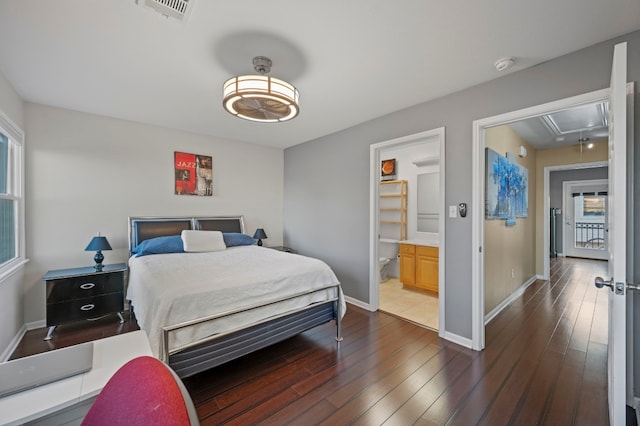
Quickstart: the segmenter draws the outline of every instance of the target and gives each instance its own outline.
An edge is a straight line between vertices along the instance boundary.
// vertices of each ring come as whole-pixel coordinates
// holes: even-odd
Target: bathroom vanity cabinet
[[[439,289],[439,248],[428,246],[400,243],[400,280],[405,286],[438,293]]]

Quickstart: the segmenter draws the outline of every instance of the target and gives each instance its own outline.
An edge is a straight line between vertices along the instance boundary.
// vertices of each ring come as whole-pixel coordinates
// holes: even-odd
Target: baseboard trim
[[[485,316],[484,321],[485,326],[494,318],[504,309],[509,305],[516,299],[520,297],[528,287],[538,279],[542,279],[537,275],[535,275],[530,278],[510,295]]]
[[[439,336],[442,338],[451,342],[470,349],[474,349],[473,348],[472,340],[440,329]]]
[[[366,303],[348,296],[345,296],[345,301],[348,303],[356,306],[369,311],[372,312],[374,311],[371,306],[370,304]]]
[[[28,330],[26,325],[24,323],[16,334],[7,347],[0,356],[0,362],[4,362],[8,361],[10,357],[18,346],[21,340]]]
[[[38,321],[30,322],[26,324],[27,330],[32,330],[34,329],[46,327],[46,321],[44,320],[40,320]]]
[[[40,320],[38,321],[31,322],[22,325],[18,331],[5,350],[0,355],[0,362],[6,362],[13,353],[26,333],[27,331],[39,328],[46,327],[46,320]]]

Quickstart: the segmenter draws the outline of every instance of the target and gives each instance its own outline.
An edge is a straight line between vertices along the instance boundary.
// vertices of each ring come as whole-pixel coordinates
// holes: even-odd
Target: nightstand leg
[[[45,340],[46,341],[51,339],[54,332],[57,326],[53,325],[55,326],[50,326],[46,336],[43,340]]]
[[[122,315],[122,313],[118,312],[117,315],[118,315],[120,319],[120,322],[122,325],[125,321]]]

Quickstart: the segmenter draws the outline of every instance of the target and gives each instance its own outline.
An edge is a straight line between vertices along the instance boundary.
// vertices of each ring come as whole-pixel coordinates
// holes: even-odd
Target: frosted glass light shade
[[[277,122],[286,121],[296,117],[299,112],[298,102],[299,98],[299,92],[294,86],[282,80],[265,75],[245,75],[234,77],[226,81],[223,86],[223,107],[231,114],[244,119],[262,122]]]

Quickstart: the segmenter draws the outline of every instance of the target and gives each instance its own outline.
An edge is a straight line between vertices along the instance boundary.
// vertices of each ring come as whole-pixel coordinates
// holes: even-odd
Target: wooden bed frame
[[[336,320],[336,341],[341,343],[341,307],[339,299],[339,284],[293,295],[285,299],[281,298],[238,310],[216,313],[209,316],[178,324],[162,327],[162,345],[160,358],[172,367],[181,379],[222,364],[291,337],[332,320]],[[169,350],[169,335],[174,331],[239,313],[324,290],[336,287],[336,297],[259,321],[250,325],[214,335],[180,347]],[[244,232],[243,216],[193,217],[129,217],[129,247],[130,251],[144,240],[161,236],[180,235],[182,230],[215,230],[225,232]]]

